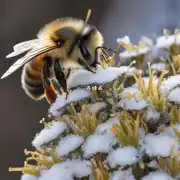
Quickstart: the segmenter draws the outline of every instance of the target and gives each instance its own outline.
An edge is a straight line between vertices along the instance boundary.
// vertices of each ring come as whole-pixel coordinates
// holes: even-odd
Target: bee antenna
[[[75,38],[75,39],[72,43],[71,47],[68,52],[68,56],[70,56],[71,55],[73,50],[74,50],[75,45],[78,43],[82,32],[83,32],[85,25],[82,27],[82,28],[81,32],[78,34],[77,35]],[[87,23],[90,17],[91,13],[91,9],[88,9],[87,16],[86,14],[85,24]]]
[[[117,52],[109,48],[102,46],[98,46],[95,51],[97,51],[99,49],[105,49],[111,51],[115,53],[117,53]]]
[[[91,15],[91,9],[88,9],[87,16],[86,15],[85,23],[87,23]]]

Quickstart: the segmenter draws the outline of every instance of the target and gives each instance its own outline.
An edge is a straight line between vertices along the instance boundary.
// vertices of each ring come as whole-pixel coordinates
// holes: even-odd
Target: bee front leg
[[[43,72],[42,76],[42,80],[44,88],[44,92],[46,99],[49,104],[51,104],[55,102],[56,98],[57,97],[56,92],[53,85],[50,80],[50,68],[52,64],[52,61],[50,57],[45,57],[44,60]]]
[[[93,73],[96,73],[94,70],[89,67],[89,65],[87,65],[85,61],[81,59],[78,59],[78,63],[87,70]]]
[[[66,100],[69,94],[69,92],[67,88],[67,83],[66,78],[64,72],[63,72],[60,64],[59,59],[56,59],[54,63],[54,68],[55,76],[59,84],[63,89],[66,94]]]
[[[71,71],[71,69],[69,67],[66,79],[68,79],[70,75]]]
[[[91,67],[96,67],[99,63],[100,65],[100,57],[101,51],[100,47],[97,47],[95,51],[95,59],[93,63],[92,65],[91,63]]]

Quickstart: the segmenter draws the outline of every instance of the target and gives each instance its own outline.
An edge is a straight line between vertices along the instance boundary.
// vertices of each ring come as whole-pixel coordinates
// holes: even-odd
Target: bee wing
[[[6,58],[10,58],[18,55],[23,53],[24,52],[25,52],[38,46],[39,45],[39,41],[41,40],[38,39],[35,39],[31,40],[23,42],[16,44],[13,48],[14,50],[15,51],[6,56]]]
[[[47,47],[39,49],[35,50],[37,49],[29,51],[26,55],[19,59],[11,66],[10,67],[3,75],[1,78],[2,79],[10,75],[25,64],[34,58],[46,52],[56,48],[55,46],[51,46]]]

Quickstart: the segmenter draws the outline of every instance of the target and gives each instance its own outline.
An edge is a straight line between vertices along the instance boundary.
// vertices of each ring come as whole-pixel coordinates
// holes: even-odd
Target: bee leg
[[[87,70],[93,73],[97,73],[87,65],[84,61],[85,60],[79,59],[78,58],[78,63],[82,66]]]
[[[59,86],[60,84],[66,94],[66,100],[69,94],[69,92],[67,88],[67,83],[66,78],[64,72],[63,72],[59,62],[59,59],[56,59],[54,63],[54,68],[55,76],[59,84]]]
[[[96,67],[99,63],[100,65],[100,57],[101,51],[100,53],[99,48],[96,48],[95,53],[95,59],[93,63],[92,65],[91,63],[91,67]]]
[[[46,99],[49,104],[51,104],[55,102],[57,96],[54,87],[49,78],[50,78],[50,73],[51,59],[50,57],[46,57],[44,60],[46,61],[44,61],[43,72],[43,76],[42,80],[44,88],[44,92]]]
[[[70,75],[71,71],[70,67],[68,70],[66,79],[68,79]]]

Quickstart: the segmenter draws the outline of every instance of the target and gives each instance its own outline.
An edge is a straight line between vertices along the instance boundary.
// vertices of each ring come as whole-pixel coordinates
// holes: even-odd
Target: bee
[[[104,42],[102,34],[99,32],[95,26],[87,23],[89,16],[89,11],[86,20],[68,17],[58,19],[51,22],[45,25],[39,32],[36,39],[31,40],[19,43],[14,46],[14,52],[6,56],[8,58],[16,56],[25,52],[27,52],[24,56],[17,60],[5,73],[1,78],[2,79],[8,76],[23,66],[23,69],[21,79],[22,87],[27,95],[31,98],[35,100],[40,100],[45,97],[48,103],[51,104],[55,102],[57,96],[57,92],[55,86],[56,85],[62,89],[66,94],[66,98],[68,97],[69,91],[67,87],[67,80],[69,76],[72,69],[76,69],[83,68],[90,72],[95,73],[96,66],[99,62],[100,57],[98,49],[102,46]]]

